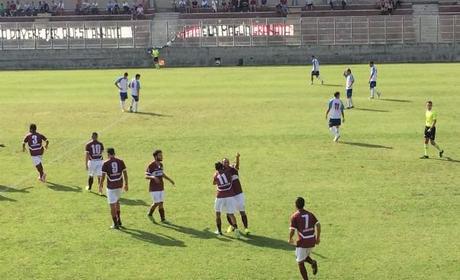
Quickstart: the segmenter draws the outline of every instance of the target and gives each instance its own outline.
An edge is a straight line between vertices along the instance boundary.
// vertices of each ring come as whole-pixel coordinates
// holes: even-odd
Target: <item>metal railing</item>
[[[169,41],[172,46],[186,47],[291,46],[316,45],[352,45],[431,43],[458,43],[460,39],[460,15],[429,16],[409,16],[333,17],[276,18],[238,19],[175,20],[155,21],[116,21],[54,22],[34,23],[30,22],[0,23],[0,50],[21,49],[62,49],[107,48],[146,48],[152,46],[164,45]]]
[[[310,45],[353,45],[428,43],[458,43],[460,39],[460,16],[453,15],[439,16],[408,16],[331,17],[306,17],[297,19],[283,18],[249,19],[231,19],[183,20],[164,23],[166,40],[174,39],[173,46],[188,47],[256,46],[262,46],[291,45],[295,46]]]

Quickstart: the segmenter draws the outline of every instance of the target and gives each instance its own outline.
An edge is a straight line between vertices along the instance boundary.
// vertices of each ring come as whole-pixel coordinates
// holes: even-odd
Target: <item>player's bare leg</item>
[[[150,208],[148,213],[148,217],[149,215],[150,217],[154,215],[153,214],[155,210],[159,205],[159,203],[153,203]]]
[[[227,230],[227,233],[229,233],[233,232],[235,228],[229,215],[227,213],[226,217],[229,224],[229,226]]]
[[[316,275],[318,271],[318,269],[317,262],[314,260],[309,256],[304,260],[307,262],[311,265],[313,273],[313,275]]]
[[[158,207],[161,220],[162,223],[166,223],[165,215],[165,211],[163,206],[163,202],[159,202],[161,203],[158,203]]]
[[[220,212],[216,212],[216,223],[217,231],[215,233],[219,235],[222,235],[222,227],[221,214]]]
[[[299,270],[303,280],[308,280],[308,276],[307,271],[305,266],[304,261],[298,263]]]
[[[44,172],[43,166],[40,162],[37,166],[36,164],[36,168],[39,174],[39,180],[43,182],[47,181],[46,180],[46,174]]]
[[[437,145],[437,144],[434,140],[430,140],[431,145],[435,147],[439,152],[439,157],[442,158],[443,156],[444,150],[441,149],[439,145]]]
[[[234,228],[235,237],[238,238],[240,237],[240,233],[238,229],[237,223],[236,222],[236,218],[234,214],[228,214],[229,218],[230,217],[232,224]]]
[[[88,185],[87,190],[90,191],[91,191],[92,185],[93,185],[94,179],[92,176],[89,176],[88,179]]]
[[[313,85],[313,82],[314,76],[315,75],[311,74],[311,85]]]
[[[110,210],[112,218],[113,224],[111,227],[113,229],[119,229],[118,223],[117,210],[117,203],[112,203],[114,204],[110,204]]]
[[[244,229],[245,227],[244,232],[247,236],[250,232],[248,228],[248,219],[246,214],[245,211],[240,211],[241,219],[244,227]]]
[[[122,225],[120,213],[120,205],[119,201],[117,201],[116,206],[116,213],[118,225],[120,228]]]

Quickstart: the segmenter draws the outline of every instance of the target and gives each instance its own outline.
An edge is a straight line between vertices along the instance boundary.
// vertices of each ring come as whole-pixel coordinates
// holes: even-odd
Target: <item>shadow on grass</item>
[[[361,147],[368,148],[385,149],[393,149],[393,147],[386,146],[374,144],[362,143],[354,142],[350,142],[342,141],[338,143],[349,145]]]
[[[383,101],[393,102],[408,103],[409,103],[413,102],[411,100],[397,99],[393,99],[381,98],[383,99],[379,99]]]
[[[0,146],[1,148],[6,147],[4,144],[0,144]]]
[[[21,193],[29,193],[28,189],[32,188],[33,187],[28,187],[20,189],[17,189],[9,186],[1,185],[0,186],[0,192],[4,192]]]
[[[181,247],[186,247],[183,241],[175,239],[175,238],[165,235],[161,234],[153,234],[153,233],[140,230],[136,229],[125,228],[120,230],[122,232],[128,234],[133,238],[141,241],[158,245],[162,246]]]
[[[138,113],[134,113],[140,115],[145,115],[157,117],[173,117],[172,115],[160,114],[161,113],[149,112],[136,112]]]
[[[81,192],[82,190],[82,188],[77,186],[68,186],[51,182],[48,182],[46,183],[48,188],[54,191],[67,192]]]
[[[343,85],[333,84],[329,84],[326,83],[322,84],[322,86],[333,87],[340,87]]]
[[[144,201],[140,199],[136,199],[120,198],[120,202],[122,205],[137,206],[150,206],[149,204]]]
[[[460,163],[460,160],[456,160],[449,157],[445,157],[443,158],[428,158],[428,159],[441,161],[455,163]]]
[[[170,223],[166,224],[164,223],[160,223],[158,224],[168,229],[174,230],[181,233],[186,234],[192,237],[192,238],[207,239],[214,239],[218,237],[215,233],[211,232],[209,228],[206,228],[202,230],[198,230],[196,229],[178,225]],[[153,223],[157,224],[153,218],[149,216],[149,218]],[[231,240],[224,239],[220,239],[219,237],[219,240],[227,242]]]
[[[296,247],[292,245],[285,241],[257,235],[249,234],[251,235],[246,236],[246,238],[242,238],[241,241],[250,245],[261,247],[270,248],[279,250],[290,251],[294,251]],[[312,254],[324,259],[328,258],[318,253],[312,252]]]
[[[373,112],[389,112],[391,111],[385,110],[376,109],[362,108],[353,108],[352,110],[366,111]]]
[[[17,200],[13,199],[6,197],[0,195],[0,201],[17,202],[15,201]]]

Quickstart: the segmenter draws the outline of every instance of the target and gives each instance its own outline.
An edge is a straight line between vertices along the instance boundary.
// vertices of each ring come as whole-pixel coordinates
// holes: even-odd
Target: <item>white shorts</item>
[[[239,212],[244,212],[245,210],[245,198],[244,193],[237,194],[239,195],[234,196],[235,202],[235,210]]]
[[[102,169],[103,161],[101,160],[89,160],[88,163],[88,175],[92,177],[96,176],[101,177],[102,175]]]
[[[164,201],[164,195],[165,197],[164,191],[152,191],[154,192],[150,192],[150,194],[154,203],[159,203]]]
[[[38,155],[40,156],[31,156],[32,161],[35,166],[40,165],[38,164],[42,163],[42,155]]]
[[[313,248],[306,248],[296,247],[295,254],[296,252],[296,260],[298,263],[301,262],[305,261],[305,260],[310,254]]]
[[[117,202],[120,199],[122,191],[122,188],[118,188],[116,189],[107,189],[107,199],[109,204],[113,204]]]
[[[220,213],[225,212],[228,214],[234,214],[235,210],[235,201],[234,197],[228,197],[226,198],[216,198],[215,203],[215,211]]]

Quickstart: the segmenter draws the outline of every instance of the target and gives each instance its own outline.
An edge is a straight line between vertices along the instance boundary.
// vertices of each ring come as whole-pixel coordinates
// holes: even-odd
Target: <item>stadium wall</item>
[[[160,56],[165,60],[168,67],[192,66],[215,66],[215,58],[220,58],[222,66],[251,65],[302,65],[306,63],[310,55],[314,54],[320,58],[322,63],[337,63],[341,64],[366,62],[370,59],[381,62],[445,62],[460,61],[460,48],[454,44],[422,43],[424,44],[386,45],[352,45],[330,46],[305,46],[237,47],[201,48],[188,47],[184,48],[178,47],[163,49]],[[152,61],[146,50],[142,48],[136,49],[77,49],[55,50],[5,50],[1,52],[0,61],[0,69],[4,70],[21,69],[73,69],[106,68],[152,67]]]

